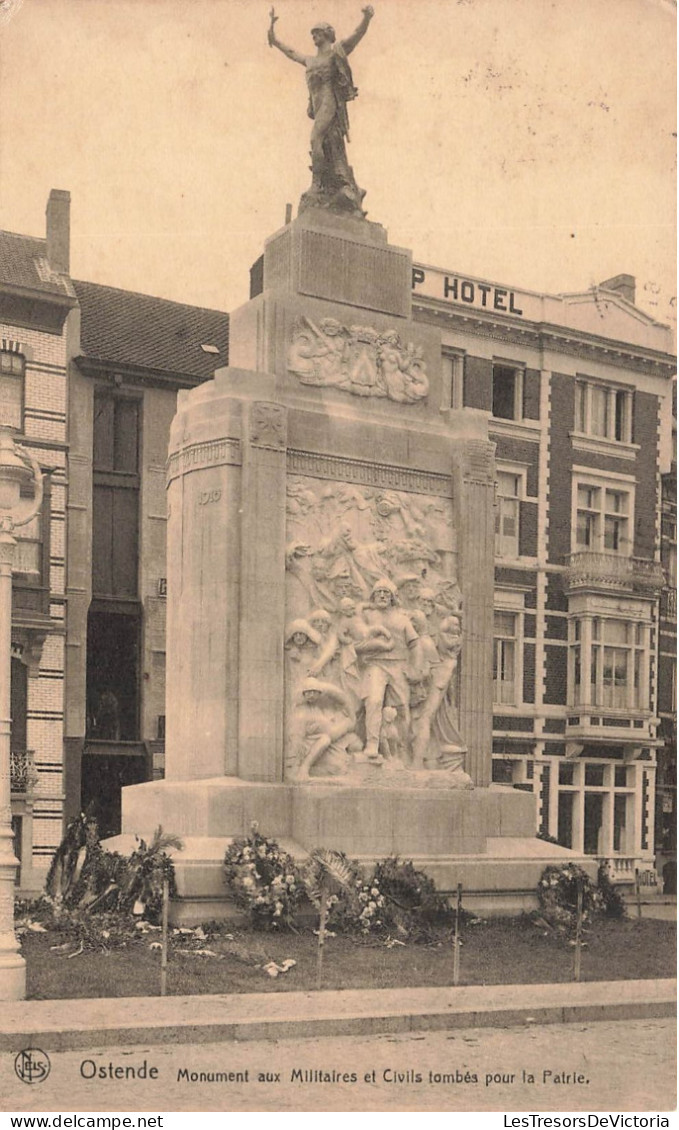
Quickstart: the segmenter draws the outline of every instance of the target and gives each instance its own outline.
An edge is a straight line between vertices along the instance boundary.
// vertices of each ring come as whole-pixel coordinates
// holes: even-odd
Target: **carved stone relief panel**
[[[254,402],[251,409],[250,428],[250,441],[253,446],[263,447],[278,450],[285,448],[287,432],[287,416],[286,409],[282,406],[274,403],[262,402]]]
[[[464,746],[457,732],[457,670],[461,636],[462,600],[456,577],[456,540],[450,498],[293,474],[287,481],[285,682],[286,708],[286,779],[302,782],[335,778],[384,785],[468,787],[470,781],[462,769]]]
[[[324,318],[317,324],[305,315],[294,323],[288,354],[287,369],[303,384],[318,387],[336,387],[355,396],[385,398],[404,404],[412,404],[427,398],[429,382],[421,349],[410,343],[404,343],[395,329],[379,331],[369,326],[344,326],[334,318]]]

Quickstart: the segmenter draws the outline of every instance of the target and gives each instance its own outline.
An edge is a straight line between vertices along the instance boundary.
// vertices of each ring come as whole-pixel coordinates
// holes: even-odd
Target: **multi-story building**
[[[13,581],[11,683],[11,799],[16,853],[20,861],[19,883],[26,889],[36,884],[35,873],[43,872],[62,836],[65,594],[65,526],[67,479],[67,368],[77,329],[77,300],[69,275],[69,193],[53,190],[47,204],[46,239],[0,232],[0,397],[3,422],[15,427],[16,439],[38,463],[43,473],[44,493],[41,512],[29,525],[17,529],[18,546]]]
[[[413,298],[416,317],[441,327],[447,378],[446,405],[487,410],[497,463],[494,678],[493,780],[535,793],[537,828],[569,847],[612,861],[616,875],[632,879],[636,870],[654,882],[654,817],[658,737],[658,614],[663,575],[660,559],[660,458],[670,419],[670,384],[674,368],[670,332],[634,305],[634,279],[623,274],[583,293],[558,296],[536,294],[419,265],[413,271]]]
[[[658,713],[660,720],[659,732],[664,744],[658,750],[658,770],[655,837],[656,847],[656,868],[666,894],[676,894],[677,800],[676,782],[677,736],[677,486],[676,471],[676,383],[673,389],[673,443],[670,467],[662,474],[661,493],[661,560],[664,572],[664,584],[660,600],[658,678]]]
[[[212,377],[216,366],[228,360],[228,315],[91,283],[74,281],[80,316],[79,348],[72,358],[69,374],[69,491],[65,715],[64,722],[66,816],[94,804],[102,835],[120,830],[120,788],[162,773],[164,745],[165,685],[165,554],[166,528],[165,471],[170,423],[176,411],[176,392]]]
[[[48,202],[46,240],[0,232],[0,392],[4,421],[16,427],[16,438],[40,464],[44,480],[44,500],[39,518],[21,529],[13,589],[12,654],[12,813],[22,889],[38,888],[63,832],[64,820],[93,803],[104,833],[119,830],[120,787],[162,772],[164,741],[165,465],[170,423],[175,411],[177,391],[209,378],[228,355],[228,317],[224,314],[69,278],[70,194],[54,190]]]

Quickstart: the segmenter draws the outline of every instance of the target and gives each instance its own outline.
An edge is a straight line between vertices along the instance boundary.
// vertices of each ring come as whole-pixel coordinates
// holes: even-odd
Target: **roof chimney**
[[[606,280],[600,284],[602,288],[617,292],[628,301],[634,304],[635,300],[635,277],[628,274],[620,274]]]
[[[58,273],[69,274],[70,266],[70,193],[64,190],[52,189],[46,206],[46,225],[47,259],[52,270]]]

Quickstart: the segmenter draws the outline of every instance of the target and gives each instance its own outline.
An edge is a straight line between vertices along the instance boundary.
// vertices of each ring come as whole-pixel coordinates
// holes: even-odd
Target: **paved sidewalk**
[[[495,1027],[521,1023],[560,1023],[576,1021],[658,1018],[676,1015],[676,981],[668,979],[528,985],[510,985],[272,993],[30,1001],[3,1003],[0,1019],[0,1051],[18,1051],[34,1045],[46,1051],[72,1050],[102,1045],[192,1043],[392,1033],[461,1028]]]

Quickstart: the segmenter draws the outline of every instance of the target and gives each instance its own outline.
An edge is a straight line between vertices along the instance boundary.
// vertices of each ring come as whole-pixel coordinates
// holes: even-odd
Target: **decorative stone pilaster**
[[[287,410],[276,402],[244,401],[241,504],[241,567],[240,596],[238,777],[254,781],[281,782],[283,774],[283,653],[284,619]]]
[[[168,665],[166,685],[166,775],[169,780],[188,780],[236,774],[237,766],[238,716],[238,655],[240,560],[241,451],[238,437],[240,407],[227,403],[230,413],[216,411],[186,427],[181,417],[168,460],[167,649],[173,660]]]
[[[477,786],[486,786],[491,782],[493,693],[492,662],[494,576],[494,557],[495,445],[486,439],[458,437],[455,442],[453,460],[455,522],[458,534],[459,582],[463,592],[463,656],[460,675],[460,730],[469,750],[464,767]]]

